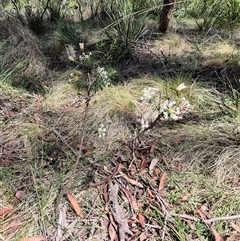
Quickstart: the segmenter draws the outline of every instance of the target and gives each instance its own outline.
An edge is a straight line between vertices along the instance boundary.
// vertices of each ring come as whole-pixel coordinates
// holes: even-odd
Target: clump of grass
[[[44,92],[49,82],[49,73],[47,69],[47,63],[45,58],[43,54],[39,48],[39,42],[36,37],[34,37],[28,29],[22,26],[11,18],[7,19],[3,18],[0,24],[2,24],[6,30],[7,34],[4,35],[4,39],[1,43],[3,47],[1,51],[0,57],[2,61],[1,71],[2,75],[6,74],[10,72],[11,74],[11,79],[4,77],[6,81],[10,83],[15,86],[24,88],[34,92]]]
[[[76,89],[74,88],[73,84],[69,83],[67,80],[64,82],[59,82],[58,85],[54,86],[50,89],[46,95],[46,99],[43,103],[43,107],[42,105],[44,111],[48,111],[57,112],[62,110],[65,108],[66,108],[78,98],[77,93],[78,93]]]

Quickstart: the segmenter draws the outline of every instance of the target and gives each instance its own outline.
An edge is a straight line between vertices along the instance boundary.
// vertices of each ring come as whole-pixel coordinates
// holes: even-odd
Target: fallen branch
[[[213,222],[220,221],[225,221],[229,220],[240,219],[240,215],[232,215],[234,216],[230,216],[218,217],[205,220],[202,220],[207,224],[209,224]]]

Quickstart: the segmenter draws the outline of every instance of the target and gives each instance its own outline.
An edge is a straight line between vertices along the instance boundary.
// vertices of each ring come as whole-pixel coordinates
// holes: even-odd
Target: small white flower
[[[99,138],[102,138],[106,136],[106,133],[107,129],[106,128],[102,123],[98,129]]]
[[[74,81],[74,74],[72,73],[70,73],[70,78],[68,80],[69,84],[70,83]]]
[[[175,108],[175,113],[176,115],[180,115],[181,113],[181,109],[178,107]]]
[[[170,119],[169,118],[169,113],[166,111],[163,112],[164,118],[166,120]]]
[[[99,76],[97,77],[99,78],[104,82],[102,83],[106,86],[104,87],[109,87],[111,83],[111,81],[108,76],[108,74],[104,67],[97,67],[97,68],[96,70]]]
[[[168,108],[173,108],[174,105],[175,107],[176,103],[175,101],[171,101],[170,103],[169,101]]]
[[[143,130],[149,127],[149,122],[142,117],[140,122],[141,124],[141,129]]]
[[[173,113],[170,117],[171,119],[176,121],[177,120],[180,118],[176,115],[174,114]]]
[[[86,55],[84,51],[83,53],[79,55],[79,61],[82,62],[83,62],[90,58],[90,55],[93,55],[91,53],[87,54]]]
[[[171,119],[175,121],[181,119],[182,119],[182,113],[181,108],[177,105],[176,101],[174,101],[166,100],[163,105],[162,114],[163,112],[163,118],[164,120],[168,120]]]

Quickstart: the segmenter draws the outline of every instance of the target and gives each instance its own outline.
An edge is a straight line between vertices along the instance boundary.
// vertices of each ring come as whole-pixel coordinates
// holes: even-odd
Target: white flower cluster
[[[71,61],[75,61],[76,59],[76,54],[77,52],[72,45],[67,45],[65,46],[68,58]],[[84,45],[83,43],[79,43],[80,48],[82,53],[78,56],[80,62],[84,62],[89,59],[92,54],[91,51],[89,54],[85,54],[84,49]]]
[[[163,119],[166,120],[176,120],[174,121],[181,119],[182,119],[182,115],[181,110],[179,106],[177,106],[176,101],[166,100],[163,105],[163,109],[162,111],[163,115]]]
[[[102,124],[100,124],[100,127],[98,129],[99,138],[102,138],[106,136],[107,128]]]
[[[138,120],[141,125],[141,130],[148,128],[151,122],[155,120],[161,114],[161,120],[172,120],[176,121],[183,118],[183,114],[189,112],[192,107],[185,97],[182,98],[176,102],[175,100],[168,99],[163,102],[161,98],[161,91],[157,88],[147,87],[142,90],[143,94],[140,98],[140,101],[136,101],[134,102],[136,106],[140,113],[140,117]],[[176,87],[177,97],[181,91],[188,87],[183,83]]]
[[[104,87],[109,87],[111,83],[111,81],[109,77],[108,78],[108,74],[104,67],[98,67],[96,70],[97,73],[99,78],[104,82],[102,83],[106,86]]]
[[[159,89],[157,88],[147,87],[149,88],[145,88],[142,90],[143,94],[140,99],[141,101],[145,101],[149,102],[150,99],[159,92]]]
[[[89,59],[92,54],[91,51],[88,55],[83,52],[83,53],[79,55],[79,61],[82,62],[83,62]]]
[[[186,97],[182,97],[180,101],[179,105],[177,105],[176,101],[167,100],[164,102],[162,111],[163,115],[163,119],[166,120],[178,120],[182,119],[184,113],[186,113],[190,110],[191,106],[189,102],[184,98]]]

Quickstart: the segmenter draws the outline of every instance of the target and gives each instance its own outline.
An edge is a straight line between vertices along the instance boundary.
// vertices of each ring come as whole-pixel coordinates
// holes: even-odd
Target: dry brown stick
[[[237,219],[240,219],[240,215],[232,215],[234,216],[230,216],[218,217],[209,219],[201,220],[206,224],[210,224],[214,222],[221,221],[225,221]],[[180,214],[170,213],[171,216],[180,217],[178,218],[188,219],[196,222],[200,220],[199,219],[189,215],[185,214]]]
[[[58,216],[59,214],[59,207],[60,201],[62,197],[65,193],[68,188],[69,188],[69,184],[73,181],[74,175],[76,173],[79,162],[83,155],[81,146],[82,147],[85,136],[86,124],[88,113],[89,106],[92,95],[91,94],[92,85],[94,81],[91,81],[91,77],[89,73],[88,76],[88,80],[89,82],[87,90],[86,100],[84,112],[83,122],[82,133],[80,142],[80,146],[79,151],[77,154],[75,163],[73,168],[71,172],[71,176],[70,177],[62,187],[60,192],[57,198],[56,207],[56,212]]]
[[[240,215],[234,215],[232,216],[226,216],[213,218],[205,220],[203,221],[207,224],[209,224],[213,222],[220,221],[224,221],[236,219],[240,219]]]
[[[83,155],[81,146],[82,147],[85,136],[86,127],[86,123],[88,115],[89,106],[92,95],[91,94],[92,86],[95,80],[91,81],[91,77],[89,73],[88,76],[88,80],[89,82],[87,90],[86,102],[84,111],[83,124],[82,133],[80,142],[80,146],[77,158],[73,169],[72,172],[74,174],[76,173],[77,167],[79,163],[79,162]],[[67,186],[72,180],[74,175],[73,174],[69,180],[69,182],[65,185]]]
[[[180,214],[172,213],[171,211],[170,215],[174,217],[177,217],[190,220],[197,222],[200,220],[192,216],[185,214]]]

